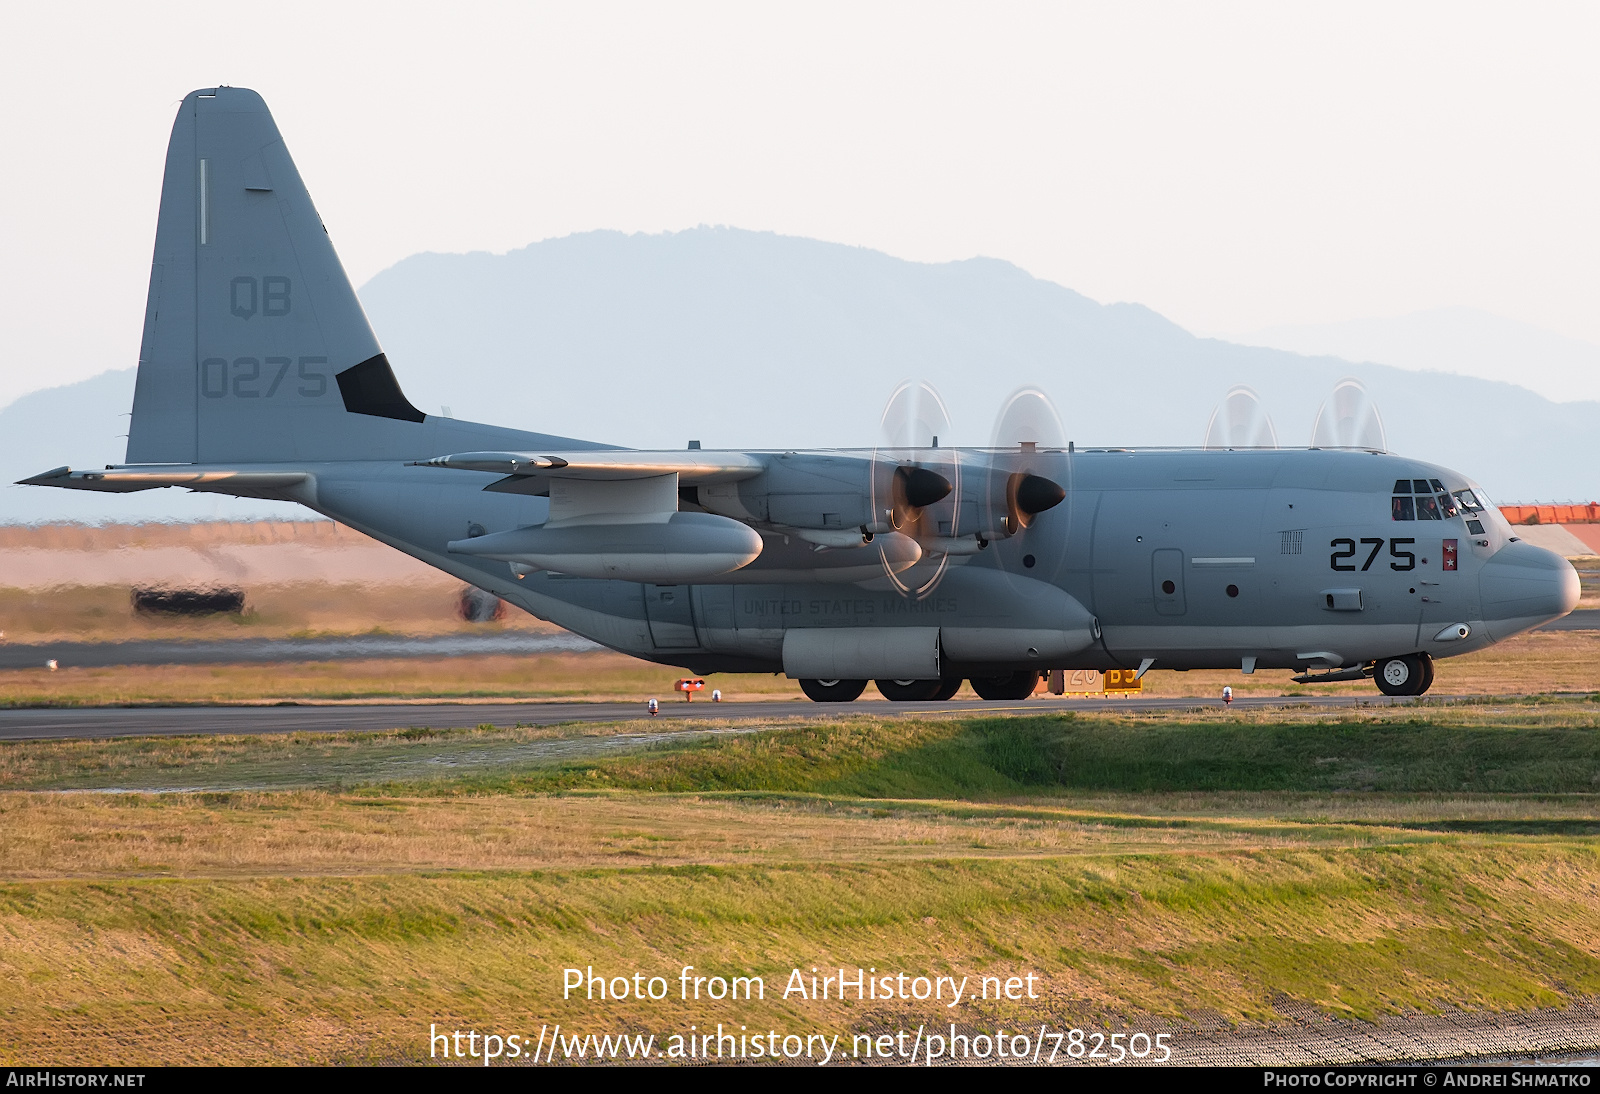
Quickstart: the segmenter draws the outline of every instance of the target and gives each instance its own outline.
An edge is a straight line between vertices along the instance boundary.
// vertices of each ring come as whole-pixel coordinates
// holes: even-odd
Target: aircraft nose
[[[1567,614],[1577,605],[1580,594],[1580,580],[1572,565],[1559,554],[1524,542],[1509,542],[1488,559],[1480,572],[1480,592],[1486,625],[1494,639],[1503,639]]]

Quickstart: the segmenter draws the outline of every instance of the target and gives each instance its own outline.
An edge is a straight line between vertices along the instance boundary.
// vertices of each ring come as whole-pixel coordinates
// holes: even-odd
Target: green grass
[[[1539,705],[1457,705],[1409,711],[1375,710],[1340,718],[1309,711],[1235,715],[1179,713],[1164,718],[1110,714],[927,719],[860,715],[836,721],[792,719],[765,729],[706,722],[687,728],[651,723],[433,731],[422,726],[378,733],[16,742],[0,744],[0,789],[189,789],[383,786],[396,793],[524,793],[607,788],[678,792],[767,791],[878,798],[991,798],[1031,794],[1269,793],[1584,794],[1600,793],[1600,714],[1591,703],[1571,701]]]
[[[918,721],[912,719],[809,724],[755,735],[662,742],[647,752],[472,775],[440,786],[450,792],[558,791],[600,787],[661,791],[783,791],[880,798],[988,797],[1044,792],[1224,792],[1593,793],[1600,789],[1600,731],[1589,725],[1460,724],[1459,716],[1438,715],[1283,723],[1218,719],[1190,722],[1060,716]],[[426,784],[407,782],[395,788],[424,789]]]

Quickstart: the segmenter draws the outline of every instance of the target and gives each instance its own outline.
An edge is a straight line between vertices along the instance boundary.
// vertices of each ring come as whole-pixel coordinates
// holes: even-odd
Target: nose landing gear
[[[1433,659],[1424,652],[1403,656],[1379,659],[1375,665],[1374,680],[1382,694],[1392,696],[1420,696],[1428,690],[1434,679]]]

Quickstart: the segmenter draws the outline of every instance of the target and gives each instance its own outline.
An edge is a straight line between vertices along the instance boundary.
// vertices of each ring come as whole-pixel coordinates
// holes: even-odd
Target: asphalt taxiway
[[[496,726],[616,723],[651,718],[643,702],[619,703],[544,702],[534,703],[277,704],[273,705],[0,709],[0,740],[379,731],[413,728],[450,729],[492,724]],[[725,702],[660,700],[660,713],[652,720],[663,723],[718,720],[762,721],[802,717],[839,717],[853,714],[892,715],[1021,715],[1076,711],[1166,711],[1223,706],[1220,698],[1035,698],[1023,701],[991,702],[975,700],[917,703],[866,701],[848,704],[819,704],[804,700]],[[1233,706],[1252,709],[1304,707],[1331,708],[1404,703],[1363,689],[1358,692],[1297,697],[1239,697]]]

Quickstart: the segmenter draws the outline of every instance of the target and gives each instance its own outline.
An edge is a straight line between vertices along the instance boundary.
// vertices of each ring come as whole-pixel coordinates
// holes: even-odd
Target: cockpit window
[[[1391,515],[1394,521],[1450,519],[1465,513],[1477,514],[1483,511],[1484,505],[1470,488],[1452,492],[1446,489],[1439,479],[1396,479],[1394,485]]]

